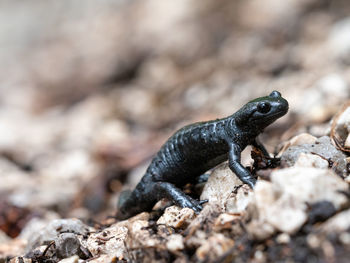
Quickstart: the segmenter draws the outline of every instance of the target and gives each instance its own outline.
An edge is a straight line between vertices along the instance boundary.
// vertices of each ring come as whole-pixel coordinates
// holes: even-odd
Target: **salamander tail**
[[[121,192],[118,200],[117,207],[118,209],[121,208],[130,197],[132,193],[132,191],[130,190],[125,190]]]

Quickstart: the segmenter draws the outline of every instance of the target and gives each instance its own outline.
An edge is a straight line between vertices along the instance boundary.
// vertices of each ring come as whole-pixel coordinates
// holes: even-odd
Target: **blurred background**
[[[1,0],[0,5],[0,228],[7,236],[16,237],[31,218],[58,218],[62,217],[103,218],[114,213],[118,194],[124,185],[131,187],[139,180],[153,155],[164,141],[178,128],[191,122],[222,117],[232,114],[249,100],[277,90],[290,102],[290,112],[266,131],[262,138],[271,152],[277,151],[279,143],[304,130],[316,136],[325,135],[330,119],[350,97],[350,2],[345,0],[201,0],[179,0],[175,1],[147,0],[54,1],[34,0],[21,1]]]

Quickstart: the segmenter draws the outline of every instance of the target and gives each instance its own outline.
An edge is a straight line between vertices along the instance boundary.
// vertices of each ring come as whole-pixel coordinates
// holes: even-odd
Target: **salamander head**
[[[289,108],[287,100],[282,97],[279,91],[273,91],[269,96],[261,97],[253,100],[249,102],[244,106],[235,114],[236,122],[239,126],[243,127],[247,126],[251,129],[256,129],[257,131],[261,131],[276,120],[281,117],[287,113]]]

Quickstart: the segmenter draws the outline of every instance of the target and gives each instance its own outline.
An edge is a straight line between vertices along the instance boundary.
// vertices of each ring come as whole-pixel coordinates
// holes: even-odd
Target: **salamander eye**
[[[271,105],[270,104],[265,102],[262,102],[258,104],[257,108],[258,112],[263,113],[268,113],[270,110],[271,109]]]

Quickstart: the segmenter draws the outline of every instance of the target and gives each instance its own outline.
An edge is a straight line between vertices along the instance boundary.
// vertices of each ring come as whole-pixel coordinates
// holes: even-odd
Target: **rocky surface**
[[[350,38],[350,4],[346,1],[288,1],[270,0],[264,1],[192,0],[164,1],[160,0],[106,1],[59,1],[30,0],[24,1],[1,1],[0,9],[0,262],[231,262],[347,262],[350,254],[349,198],[350,106]],[[242,153],[242,163],[259,178],[254,190],[241,183],[225,163],[212,170],[207,183],[199,185],[186,185],[185,191],[196,198],[209,201],[198,216],[190,209],[181,209],[162,199],[151,213],[145,212],[127,220],[118,222],[114,218],[118,198],[121,190],[133,188],[145,171],[151,157],[176,129],[191,122],[213,119],[231,114],[249,100],[268,93],[278,89],[290,103],[290,113],[268,128],[260,137],[271,154],[281,158],[268,160],[250,148]]]
[[[347,167],[346,154],[337,148],[332,142],[330,137],[325,136],[315,140],[315,141],[311,143],[307,143],[299,145],[291,146],[282,153],[281,158],[281,162],[288,166],[296,165],[299,166],[308,166],[322,168],[331,168],[340,176],[345,178],[348,174]]]

